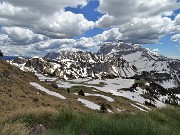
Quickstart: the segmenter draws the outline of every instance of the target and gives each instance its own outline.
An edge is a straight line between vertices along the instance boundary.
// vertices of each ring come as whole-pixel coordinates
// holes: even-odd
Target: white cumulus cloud
[[[97,10],[105,14],[95,22],[89,21],[81,14],[76,14],[69,11],[65,11],[65,7],[76,7],[79,5],[82,7],[88,4],[88,0],[53,0],[49,1],[39,0],[5,0],[0,5],[0,23],[2,27],[0,33],[0,49],[2,49],[5,54],[18,54],[22,55],[24,54],[33,56],[34,55],[40,55],[42,56],[51,51],[68,50],[75,50],[96,51],[104,42],[118,40],[122,40],[130,42],[143,44],[150,43],[156,43],[162,36],[172,33],[179,33],[180,29],[180,14],[176,15],[174,20],[171,20],[170,16],[173,15],[173,11],[180,7],[180,3],[175,0],[149,0],[151,1],[143,0],[99,0],[100,4]],[[93,27],[103,28],[104,32],[93,37],[82,37],[79,39],[72,39],[76,36],[79,36]],[[171,40],[179,43],[180,39],[179,34],[172,36]],[[153,51],[158,52],[158,49]],[[22,45],[26,45],[23,48]]]
[[[94,23],[90,21],[89,21],[81,14],[75,14],[69,11],[65,12],[64,9],[66,7],[75,7],[78,5],[84,6],[88,3],[87,2],[86,0],[72,0],[74,1],[68,0],[53,0],[48,2],[43,0],[30,0],[26,1],[18,0],[8,0],[0,4],[0,24],[5,27],[26,27],[33,30],[33,32],[56,38],[72,38],[73,36],[77,36],[84,33],[84,32],[93,27]]]
[[[175,35],[171,37],[171,40],[175,42],[179,42],[180,44],[180,34],[175,34]]]
[[[2,26],[1,31],[4,34],[0,34],[0,38],[2,42],[7,43],[10,45],[26,45],[34,43],[45,40],[48,38],[43,35],[33,33],[32,30],[26,28],[18,27],[3,27]]]
[[[178,14],[176,17],[174,21],[167,17],[171,15],[172,15],[173,11],[179,8],[180,7],[180,3],[175,0],[149,0],[151,1],[143,0],[110,0],[112,1],[106,0],[100,0],[100,5],[97,10],[105,14],[96,22],[96,26],[102,28],[116,27],[119,28],[120,33],[122,33],[122,40],[126,40],[135,43],[156,43],[159,39],[161,37],[172,32],[179,31],[180,28],[179,23],[180,16]]]
[[[90,21],[86,20],[82,14],[75,14],[71,12],[66,12],[62,10],[60,11],[55,13],[51,16],[47,17],[43,17],[40,19],[41,25],[37,26],[39,27],[36,26],[34,30],[38,32],[39,33],[43,34],[47,36],[58,38],[71,38],[74,36],[75,36],[79,35],[83,33],[89,29],[93,27],[94,23]]]

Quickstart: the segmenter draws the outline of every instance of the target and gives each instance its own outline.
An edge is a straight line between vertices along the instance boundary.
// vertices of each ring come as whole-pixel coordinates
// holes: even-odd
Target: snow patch
[[[146,106],[139,103],[135,103],[138,105],[148,110],[152,110],[148,107],[146,107]]]
[[[94,96],[101,97],[105,99],[110,102],[114,102],[114,99],[110,97],[103,95],[99,94],[95,94],[85,93],[84,92],[85,96]],[[78,93],[73,93],[74,95],[78,95]]]
[[[90,101],[84,99],[78,98],[78,102],[79,101],[85,105],[87,107],[94,110],[100,110],[100,106]]]
[[[130,102],[131,105],[141,111],[147,112],[149,112],[143,109],[138,106],[131,103]]]
[[[84,99],[78,98],[78,101],[82,103],[87,107],[94,110],[100,110],[100,106],[90,101]],[[111,110],[107,109],[108,112],[113,112]]]
[[[35,72],[35,74],[38,78],[40,81],[46,81],[51,82],[56,80],[58,78],[56,77],[49,77],[43,74],[42,74]]]
[[[30,82],[31,83],[29,84],[33,86],[39,90],[44,92],[52,96],[54,96],[62,99],[66,99],[66,98],[58,93],[51,91],[49,91],[49,90],[34,82]]]
[[[163,83],[159,84],[163,87],[165,88],[169,88],[178,87],[174,84],[173,80],[169,80],[165,81],[163,81]]]
[[[104,95],[98,94],[93,94],[85,93],[85,96],[98,96],[103,98],[110,102],[114,102],[114,99],[110,97]]]

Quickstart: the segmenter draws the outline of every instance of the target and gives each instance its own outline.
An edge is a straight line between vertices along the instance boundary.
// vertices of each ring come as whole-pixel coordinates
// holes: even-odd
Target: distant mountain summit
[[[139,51],[137,50],[141,51],[143,50],[139,45],[130,43],[126,43],[122,41],[116,41],[114,42],[108,42],[106,43],[102,46],[101,47],[97,53],[99,55],[103,54],[106,55],[117,53],[120,54],[120,53],[125,54],[128,52],[128,53],[132,53],[134,51]]]
[[[103,45],[100,49],[97,54],[100,55],[105,55],[111,57],[115,59],[122,59],[126,61],[132,65],[136,68],[136,73],[137,73],[134,77],[134,78],[145,79],[150,81],[154,81],[166,88],[179,87],[180,85],[180,60],[171,59],[150,51],[137,45],[132,44],[130,43],[118,42],[114,42],[112,43],[108,43]]]
[[[113,78],[117,77],[137,79],[142,79],[157,83],[165,88],[180,88],[180,61],[168,58],[150,51],[138,45],[130,43],[126,43],[121,41],[117,41],[115,42],[110,42],[103,44],[97,53],[90,52],[86,52],[78,51],[80,52],[67,51],[63,51],[58,53],[54,52],[48,53],[44,58],[40,58],[36,57],[37,58],[26,59],[26,62],[23,63],[17,62],[17,60],[10,62],[18,66],[23,70],[28,71],[36,71],[58,77],[64,79],[84,78],[88,77],[97,78]]]

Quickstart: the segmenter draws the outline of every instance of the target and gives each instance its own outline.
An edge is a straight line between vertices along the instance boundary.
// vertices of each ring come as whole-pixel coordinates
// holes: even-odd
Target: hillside
[[[96,89],[92,87],[79,86],[75,86],[70,89],[70,93],[67,93],[67,88],[61,88],[63,87],[56,88],[52,87],[53,82],[43,82],[39,81],[38,77],[35,76],[34,73],[29,72],[25,72],[16,67],[9,64],[9,63],[2,61],[4,62],[0,62],[0,99],[1,103],[0,110],[0,116],[4,116],[17,110],[29,108],[49,107],[57,109],[71,109],[83,112],[90,112],[99,113],[100,105],[104,103],[109,111],[117,112],[122,111],[135,112],[137,111],[144,110],[148,111],[144,105],[134,105],[136,103],[125,98],[113,95]],[[76,95],[81,89],[84,91],[86,96],[84,97]],[[140,110],[137,107],[139,106]]]
[[[37,89],[33,87],[28,83],[31,82],[36,82],[42,84],[42,83],[38,81],[38,80],[33,74],[29,73],[22,72],[21,70],[5,62],[0,62],[0,98],[1,102],[0,109],[1,110],[0,113],[1,116],[14,111],[21,108],[38,107],[42,106],[59,107],[67,105],[66,101],[63,101],[54,97],[51,97],[43,93],[38,93]]]
[[[65,108],[71,108],[84,111],[88,111],[85,107],[75,100],[75,97],[72,96],[64,91],[58,91],[62,94],[69,98],[67,100],[58,98],[59,97],[52,96],[40,91],[31,85],[30,86],[30,82],[35,82],[46,88],[50,90],[56,90],[52,87],[44,83],[39,81],[37,77],[31,73],[24,72],[19,69],[18,68],[11,65],[6,62],[0,62],[0,116],[3,116],[13,112],[20,109],[24,108],[33,108],[46,107],[50,107],[58,109]]]

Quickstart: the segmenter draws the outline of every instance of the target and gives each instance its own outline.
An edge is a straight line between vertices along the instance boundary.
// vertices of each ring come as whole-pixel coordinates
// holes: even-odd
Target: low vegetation
[[[97,84],[90,84],[86,82],[88,81],[82,82],[81,82],[67,81],[72,84],[78,84],[82,85],[83,83],[83,85],[92,86],[101,87],[103,87],[107,84],[104,82],[100,82]],[[89,81],[91,81],[90,79]]]
[[[106,83],[104,82],[99,82],[99,84],[91,84],[91,86],[101,87],[105,87]]]
[[[148,82],[145,80],[135,80],[135,82],[132,87],[135,86],[133,87],[142,86],[146,86],[144,85]]]
[[[80,90],[78,93],[78,95],[82,96],[86,96],[85,95],[83,91],[84,90]]]
[[[2,51],[0,49],[0,61],[2,59],[3,55]]]
[[[75,112],[71,110],[63,110],[59,111],[53,110],[50,108],[43,109],[41,108],[39,109],[31,109],[31,111],[26,110],[24,111],[22,110],[18,112],[12,114],[14,115],[9,116],[3,121],[0,122],[0,134],[6,135],[26,135],[31,132],[33,127],[38,124],[42,124],[46,129],[46,135],[121,135],[119,134],[126,135],[179,135],[180,131],[180,108],[164,108],[155,110],[148,113],[138,113],[134,114],[128,113],[108,114],[106,113],[92,114]]]
[[[107,111],[105,104],[102,104],[100,107],[100,109],[103,113]]]

